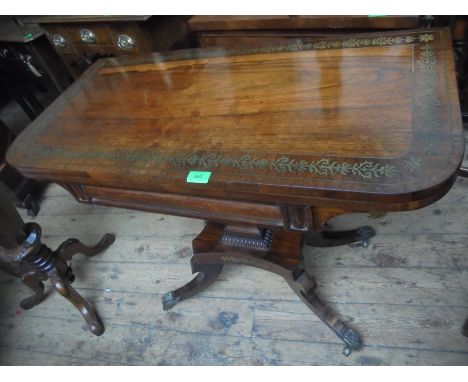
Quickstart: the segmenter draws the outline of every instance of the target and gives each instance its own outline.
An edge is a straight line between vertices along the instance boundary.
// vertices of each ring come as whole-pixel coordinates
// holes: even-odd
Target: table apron
[[[166,193],[149,192],[84,185],[70,184],[61,184],[80,202],[146,211],[201,219],[226,223],[233,223],[248,224],[267,227],[282,228],[284,224],[281,208],[277,205],[221,199]]]

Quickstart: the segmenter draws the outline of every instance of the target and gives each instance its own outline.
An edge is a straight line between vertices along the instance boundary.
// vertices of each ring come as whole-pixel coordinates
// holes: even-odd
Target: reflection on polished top
[[[247,48],[236,51],[198,49],[132,58],[106,59],[98,62],[21,135],[8,154],[8,161],[26,175],[57,181],[72,177],[78,183],[157,191],[163,190],[198,195],[261,195],[274,201],[292,195],[304,197],[347,193],[354,197],[358,194],[370,201],[386,195],[400,195],[410,200],[423,192],[452,180],[463,155],[464,146],[449,34],[444,28],[424,31],[372,34],[310,42],[299,40],[292,44],[261,48]],[[203,185],[186,183],[189,171],[211,171],[210,183]]]

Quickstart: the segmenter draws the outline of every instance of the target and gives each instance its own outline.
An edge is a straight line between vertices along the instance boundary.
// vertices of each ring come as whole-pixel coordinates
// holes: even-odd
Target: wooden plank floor
[[[41,304],[29,311],[22,311],[17,303],[30,292],[18,280],[0,273],[0,364],[5,365],[407,365],[468,365],[468,338],[461,336],[460,329],[468,313],[468,180],[459,178],[450,193],[437,203],[418,211],[374,216],[359,214],[340,217],[331,222],[334,228],[354,227],[361,224],[372,224],[378,232],[367,249],[346,246],[329,249],[310,249],[306,250],[308,265],[318,281],[318,294],[352,327],[362,335],[366,347],[347,358],[341,355],[343,346],[336,336],[305,307],[280,277],[257,269],[234,265],[226,266],[220,277],[208,290],[164,313],[161,306],[161,296],[165,292],[181,285],[190,279],[191,240],[201,231],[203,223],[196,220],[111,208],[77,204],[68,193],[57,186],[49,186],[36,221],[42,226],[46,243],[53,248],[69,237],[76,237],[89,244],[95,243],[104,232],[114,232],[118,238],[110,249],[90,260],[78,255],[72,264],[77,278],[73,286],[95,305],[106,327],[105,335],[97,338],[91,335],[78,312],[64,299],[54,292]]]

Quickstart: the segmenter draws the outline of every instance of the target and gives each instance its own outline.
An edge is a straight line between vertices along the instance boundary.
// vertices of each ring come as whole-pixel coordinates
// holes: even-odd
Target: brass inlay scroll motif
[[[220,152],[204,152],[172,153],[158,152],[152,149],[128,150],[115,150],[111,152],[93,151],[75,151],[57,147],[35,146],[29,153],[40,151],[41,155],[49,155],[88,162],[92,166],[95,160],[131,162],[136,168],[150,164],[167,165],[176,168],[190,168],[211,169],[221,167],[242,170],[258,170],[269,171],[281,174],[312,174],[318,177],[328,178],[333,177],[372,179],[381,178],[391,178],[404,170],[416,176],[421,176],[422,158],[412,151],[398,162],[398,167],[387,161],[372,158],[360,160],[321,157],[316,159],[291,157],[283,155],[271,158],[266,156],[252,154],[232,155]],[[438,114],[440,105],[438,94],[437,58],[433,44],[435,36],[432,32],[417,35],[397,36],[385,36],[374,38],[353,38],[341,40],[328,40],[313,42],[299,41],[288,45],[259,48],[247,48],[244,53],[274,52],[319,49],[382,46],[399,44],[418,43],[415,47],[417,51],[415,63],[415,82],[414,107],[415,123],[413,127],[416,133],[423,141],[422,151],[428,154],[436,154],[439,138],[440,118]]]
[[[252,156],[253,155],[230,156],[220,153],[202,153],[198,152],[183,154],[177,154],[159,153],[153,150],[147,149],[133,151],[119,150],[111,152],[93,151],[73,151],[64,149],[60,147],[49,147],[37,146],[28,151],[35,154],[39,152],[43,155],[56,155],[61,158],[84,160],[102,160],[138,162],[144,165],[152,162],[156,164],[168,164],[178,168],[197,168],[210,169],[220,167],[228,167],[243,170],[249,169],[272,170],[278,173],[311,173],[318,176],[340,175],[349,176],[357,176],[367,179],[382,177],[392,177],[396,172],[395,166],[376,161],[368,160],[353,162],[332,160],[327,158],[323,158],[312,161],[294,159],[286,156],[270,159]]]
[[[238,55],[268,53],[291,52],[299,51],[349,48],[376,47],[390,46],[404,44],[410,44],[416,42],[428,42],[433,40],[434,36],[430,33],[425,34],[400,36],[383,36],[371,38],[367,37],[342,39],[338,40],[331,39],[329,40],[309,41],[299,38],[293,43],[281,45],[270,45],[262,47],[245,47],[235,48],[228,50],[223,50],[224,54]],[[219,50],[204,51],[202,56],[196,51],[183,51],[172,54],[168,57],[160,56],[154,58],[155,62],[160,62],[187,59],[192,59],[214,57],[219,56]]]
[[[310,41],[298,40],[293,43],[284,45],[274,45],[262,47],[238,48],[236,52],[243,54],[269,53],[308,50],[337,49],[340,48],[350,48],[388,46],[403,44],[409,44],[415,42],[415,41],[426,42],[432,41],[434,38],[433,34],[428,33],[417,36],[408,35],[406,36],[384,36],[372,38],[362,37],[364,38],[352,38],[341,40],[330,40]]]

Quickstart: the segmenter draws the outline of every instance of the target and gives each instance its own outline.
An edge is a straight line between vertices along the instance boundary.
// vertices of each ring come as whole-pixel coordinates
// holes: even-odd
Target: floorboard
[[[20,310],[19,301],[29,293],[19,280],[0,273],[0,364],[5,365],[468,365],[468,338],[461,336],[460,329],[468,313],[468,179],[458,179],[453,189],[439,202],[418,211],[402,213],[348,215],[336,218],[330,223],[337,229],[369,224],[375,227],[377,234],[367,247],[306,248],[305,255],[308,269],[316,277],[319,294],[343,320],[360,333],[365,343],[363,350],[344,358],[340,340],[305,307],[280,277],[264,271],[243,266],[227,265],[217,281],[205,291],[167,312],[162,311],[161,296],[167,291],[181,285],[190,279],[191,240],[202,230],[203,221],[156,214],[79,204],[63,188],[53,185],[47,189],[39,215],[35,219],[42,227],[45,241],[52,249],[71,236],[91,244],[107,231],[116,234],[116,242],[105,252],[91,259],[78,255],[72,262],[77,278],[73,286],[95,305],[106,327],[106,333],[98,338],[91,335],[78,312],[47,285],[48,296],[44,302],[30,311]],[[31,220],[21,211],[25,221]]]

